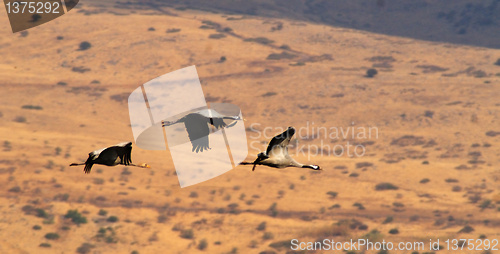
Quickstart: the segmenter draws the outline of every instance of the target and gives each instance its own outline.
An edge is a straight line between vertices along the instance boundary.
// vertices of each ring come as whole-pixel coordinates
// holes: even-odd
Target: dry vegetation
[[[0,42],[0,81],[7,92],[0,93],[0,163],[2,227],[0,245],[4,253],[95,253],[164,253],[167,249],[173,253],[286,253],[293,238],[310,241],[326,238],[341,240],[364,238],[397,242],[427,239],[472,238],[499,239],[500,189],[499,155],[500,151],[500,87],[499,50],[426,42],[284,19],[273,19],[161,7],[132,12],[109,5],[94,5],[90,3],[81,6],[63,22],[42,25],[21,36],[2,26]],[[251,138],[266,127],[319,127],[377,126],[379,136],[368,139],[345,138],[327,139],[314,130],[291,144],[290,151],[300,160],[322,165],[322,172],[297,169],[276,169],[260,167],[254,172],[247,166],[241,166],[219,177],[192,187],[180,189],[169,152],[148,151],[135,147],[132,158],[135,163],[148,162],[152,169],[94,166],[91,175],[83,175],[82,168],[68,167],[71,162],[85,160],[89,151],[132,138],[126,101],[129,93],[141,84],[160,75],[195,64],[208,102],[230,102],[240,106],[248,124],[261,123],[255,128],[247,128],[247,138],[262,150],[269,141],[263,137]],[[333,145],[346,143],[365,145],[367,153],[361,158],[333,155],[338,149]],[[329,155],[308,157],[300,152],[322,152]],[[77,33],[61,33],[84,23]],[[377,69],[377,74],[365,79],[369,69]],[[249,160],[259,152],[251,146]]]

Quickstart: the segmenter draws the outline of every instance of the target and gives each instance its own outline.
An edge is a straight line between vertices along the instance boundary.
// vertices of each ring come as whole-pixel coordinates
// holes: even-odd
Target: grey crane
[[[210,149],[209,144],[209,137],[210,131],[209,124],[218,129],[226,127],[230,127],[236,124],[236,120],[241,120],[240,116],[225,116],[212,109],[203,109],[195,112],[190,113],[179,119],[175,121],[162,121],[162,127],[170,126],[179,123],[184,123],[190,141],[192,145],[192,152],[202,152],[206,150]],[[235,121],[228,125],[224,121],[226,119]]]

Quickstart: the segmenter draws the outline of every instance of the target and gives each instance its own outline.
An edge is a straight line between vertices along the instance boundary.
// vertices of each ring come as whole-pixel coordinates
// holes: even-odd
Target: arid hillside
[[[291,253],[290,239],[305,241],[365,239],[390,242],[425,242],[419,253],[430,253],[429,240],[440,240],[441,253],[459,253],[446,248],[445,239],[484,239],[500,241],[500,50],[427,41],[378,34],[286,17],[274,18],[158,6],[154,8],[83,2],[73,11],[51,22],[14,35],[7,26],[0,27],[0,180],[0,237],[0,253]],[[277,169],[260,166],[252,173],[251,166],[239,166],[224,175],[194,186],[180,189],[169,151],[147,151],[134,146],[132,156],[133,163],[147,162],[152,168],[94,166],[90,175],[83,174],[83,167],[69,167],[69,163],[85,161],[90,151],[133,139],[127,105],[128,95],[140,85],[156,77],[195,64],[207,102],[229,102],[239,106],[246,121],[250,162],[266,146],[270,138],[288,126],[299,129],[289,151],[298,161],[321,165],[322,171],[295,168]],[[0,20],[8,20],[2,6]],[[380,253],[374,250],[358,251],[352,253]],[[412,253],[393,249],[387,253]],[[346,152],[357,147],[358,155]]]

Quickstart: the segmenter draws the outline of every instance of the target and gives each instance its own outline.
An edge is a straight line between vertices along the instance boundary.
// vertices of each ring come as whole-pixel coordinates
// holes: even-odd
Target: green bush
[[[45,236],[46,239],[52,240],[56,240],[60,238],[60,236],[56,233],[47,233]]]
[[[22,109],[27,109],[38,110],[42,110],[43,108],[41,106],[35,105],[24,105],[23,104]]]
[[[378,75],[378,71],[375,69],[371,68],[367,70],[366,73],[366,77],[371,78],[375,76],[377,73]]]
[[[87,223],[87,221],[86,217],[84,217],[77,211],[79,210],[68,210],[66,216],[65,214],[65,218],[69,218],[73,221],[72,222],[78,225]]]
[[[108,217],[107,221],[110,222],[112,222],[113,223],[118,221],[119,220],[117,216],[111,216],[109,217]]]
[[[88,49],[91,48],[91,43],[87,42],[88,41],[84,41],[80,43],[79,48],[80,51],[83,51]]]
[[[194,233],[192,229],[186,229],[181,231],[180,237],[186,239],[193,239],[194,237]]]
[[[51,247],[51,244],[47,243],[42,243],[38,246],[40,247],[49,248]]]
[[[91,252],[91,249],[95,247],[95,246],[89,243],[81,243],[83,244],[79,246],[76,251],[78,252],[76,253],[83,254],[87,254]]]
[[[337,197],[338,193],[333,191],[329,191],[325,194],[330,195],[330,198],[333,198]]]
[[[393,184],[392,183],[384,182],[385,183],[380,183],[375,186],[375,189],[378,190],[398,190],[399,188]]]
[[[201,239],[197,247],[200,250],[205,250],[207,248],[208,244],[207,240],[206,239],[202,239],[202,241]]]
[[[266,221],[262,222],[258,225],[256,229],[259,231],[264,231],[266,228],[266,222],[264,222]]]

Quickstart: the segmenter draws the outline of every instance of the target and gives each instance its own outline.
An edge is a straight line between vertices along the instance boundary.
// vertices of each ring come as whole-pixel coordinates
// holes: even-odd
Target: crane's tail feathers
[[[88,174],[91,172],[91,167],[92,169],[93,164],[85,164],[84,171],[87,175]]]

